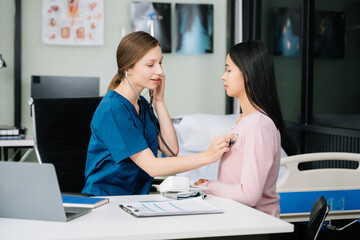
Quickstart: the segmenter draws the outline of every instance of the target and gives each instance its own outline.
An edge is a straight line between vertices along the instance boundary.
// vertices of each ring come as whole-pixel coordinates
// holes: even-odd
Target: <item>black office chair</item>
[[[323,223],[327,216],[330,210],[330,206],[328,206],[326,201],[324,197],[323,196],[316,200],[311,210],[310,214],[309,223],[307,229],[308,235],[310,239],[315,240],[316,239],[323,224]],[[342,227],[338,227],[334,225],[331,224],[331,220],[330,219],[328,224],[324,224],[324,228],[334,231],[341,231],[354,224],[360,222],[360,219],[354,219],[356,220],[350,220],[352,221]]]
[[[34,134],[35,151],[40,163],[52,163],[55,167],[61,192],[81,193],[83,187],[85,182],[85,167],[88,144],[91,134],[90,125],[94,112],[101,100],[101,97],[93,97],[91,98],[54,98],[50,99],[42,98],[30,98],[29,103],[32,107]]]
[[[330,209],[330,208],[327,204],[326,199],[322,196],[316,200],[311,210],[310,214],[309,223],[307,229],[308,236],[309,236],[311,240],[315,240],[317,237],[324,221]]]

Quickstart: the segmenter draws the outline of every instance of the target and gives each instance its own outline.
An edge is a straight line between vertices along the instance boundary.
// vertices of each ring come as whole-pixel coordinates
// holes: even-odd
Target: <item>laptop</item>
[[[91,208],[65,208],[64,209],[60,190],[54,166],[51,164],[47,164],[15,162],[8,162],[0,161],[0,217],[52,221],[65,222],[85,214],[91,211]]]

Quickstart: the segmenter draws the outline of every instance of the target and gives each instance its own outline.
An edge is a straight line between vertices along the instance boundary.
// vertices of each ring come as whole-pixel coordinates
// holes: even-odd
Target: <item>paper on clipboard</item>
[[[137,217],[163,216],[172,215],[200,214],[222,213],[223,210],[207,202],[200,197],[188,199],[182,200],[158,201],[135,202],[123,203],[119,205],[123,210]]]

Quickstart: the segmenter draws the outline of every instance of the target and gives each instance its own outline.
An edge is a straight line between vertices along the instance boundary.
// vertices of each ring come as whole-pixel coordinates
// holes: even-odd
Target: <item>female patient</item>
[[[171,150],[176,153],[178,149],[178,145],[176,135],[164,101],[165,77],[161,66],[163,58],[160,46],[157,40],[145,32],[134,32],[124,37],[117,48],[117,60],[118,70],[110,84],[107,92],[94,114],[91,124],[92,135],[89,144],[85,172],[86,182],[82,192],[99,196],[114,195],[148,194],[155,176],[162,176],[190,170],[218,160],[224,152],[229,150],[229,142],[232,135],[226,135],[215,138],[206,152],[182,157],[156,158],[158,149],[168,156],[171,156]],[[158,118],[154,114],[150,104],[144,97],[140,97],[141,92],[146,88],[153,94],[153,102]],[[160,141],[154,124],[158,125],[163,137],[169,146],[168,150],[164,143]]]
[[[194,185],[204,185],[210,188],[208,193],[232,199],[253,207],[271,215],[278,217],[280,212],[279,201],[279,196],[276,191],[276,182],[279,170],[281,145],[280,134],[283,127],[283,121],[277,94],[274,72],[272,57],[263,43],[259,41],[249,41],[235,45],[230,49],[226,58],[226,70],[222,78],[228,96],[238,98],[241,107],[242,113],[232,128],[233,133],[238,135],[237,139],[228,152],[224,154],[220,162],[217,182],[201,179]]]

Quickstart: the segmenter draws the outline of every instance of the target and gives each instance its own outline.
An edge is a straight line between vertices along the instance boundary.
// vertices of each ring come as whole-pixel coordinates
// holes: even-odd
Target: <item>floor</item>
[[[358,221],[352,225],[348,227],[341,231],[335,231],[323,228],[318,235],[317,240],[356,240],[360,239],[360,223]],[[307,235],[307,223],[294,223],[294,232],[292,233],[275,235],[270,237],[270,240],[307,240],[311,239]],[[338,220],[336,221],[332,221],[332,225],[337,226],[339,228],[344,226],[353,220]]]

